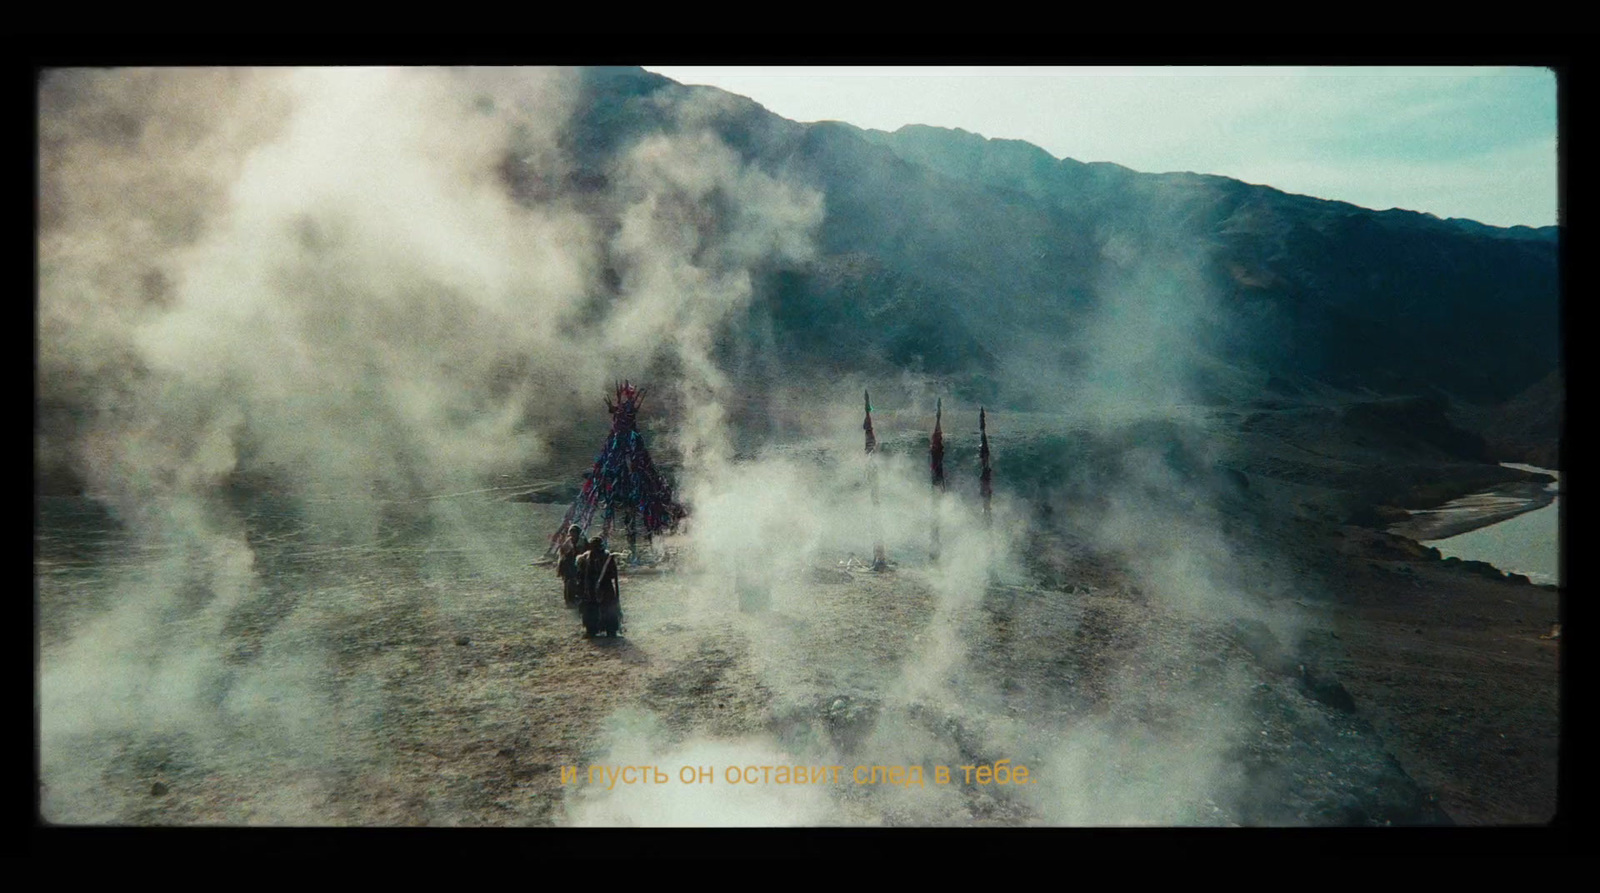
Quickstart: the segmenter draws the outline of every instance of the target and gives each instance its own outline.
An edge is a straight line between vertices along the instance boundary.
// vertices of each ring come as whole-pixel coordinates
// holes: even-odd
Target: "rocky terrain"
[[[234,607],[214,640],[201,641],[217,672],[195,676],[203,707],[52,739],[43,768],[42,816],[64,824],[504,825],[613,824],[1125,825],[1375,825],[1544,823],[1554,814],[1558,703],[1558,594],[1476,563],[1447,560],[1405,538],[1337,521],[1329,475],[1296,513],[1267,500],[1275,481],[1255,471],[1219,478],[1233,548],[1276,584],[1221,613],[1143,582],[1137,558],[1090,545],[1070,508],[1038,524],[1018,563],[999,566],[988,583],[955,580],[923,556],[901,555],[893,572],[873,575],[847,554],[820,553],[810,571],[753,584],[679,560],[624,575],[625,637],[585,640],[536,539],[559,519],[560,504],[525,500],[516,485],[402,513],[382,538],[330,548],[271,500],[256,505],[251,540],[265,587]],[[562,766],[706,764],[775,757],[811,765],[964,765],[1006,759],[1032,767],[1037,785],[1025,790],[960,784],[936,790],[827,785],[796,801],[749,802],[561,782]],[[151,564],[88,501],[49,499],[36,540],[41,647],[48,658],[109,612],[108,593]],[[163,669],[110,651],[91,656],[156,680]],[[174,623],[198,623],[200,608],[168,605]],[[441,534],[442,517],[473,531],[470,538]],[[1264,510],[1280,524],[1251,523]]]

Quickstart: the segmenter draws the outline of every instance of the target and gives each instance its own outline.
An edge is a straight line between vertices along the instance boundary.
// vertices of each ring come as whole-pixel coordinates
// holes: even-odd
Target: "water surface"
[[[1495,524],[1455,536],[1429,542],[1445,556],[1488,562],[1504,572],[1524,574],[1534,583],[1559,584],[1559,495],[1548,505]],[[1521,464],[1501,463],[1507,467],[1547,474],[1558,479],[1547,488],[1559,494],[1560,472]]]

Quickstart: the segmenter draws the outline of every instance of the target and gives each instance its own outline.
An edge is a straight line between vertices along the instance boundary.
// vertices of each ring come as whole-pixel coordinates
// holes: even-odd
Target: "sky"
[[[1425,68],[1151,67],[1056,68],[1038,67],[865,67],[645,66],[681,83],[710,85],[751,98],[778,115],[798,121],[836,120],[889,132],[910,123],[959,128],[993,138],[1025,140],[1059,157],[1112,162],[1143,172],[1188,171],[1219,175],[1381,210],[1397,207],[1503,226],[1558,223],[1556,77],[1542,68],[1440,67]]]

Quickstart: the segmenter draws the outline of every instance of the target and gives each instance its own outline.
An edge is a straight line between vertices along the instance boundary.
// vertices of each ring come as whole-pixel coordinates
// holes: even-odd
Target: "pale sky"
[[[778,115],[798,121],[836,120],[889,132],[910,123],[959,128],[993,138],[1026,140],[1058,157],[1113,162],[1144,172],[1188,171],[1215,174],[1381,210],[1396,207],[1499,225],[1547,225],[1557,223],[1556,78],[1547,69],[1527,68],[1003,67],[810,67],[646,66],[681,83],[710,85],[749,97]]]

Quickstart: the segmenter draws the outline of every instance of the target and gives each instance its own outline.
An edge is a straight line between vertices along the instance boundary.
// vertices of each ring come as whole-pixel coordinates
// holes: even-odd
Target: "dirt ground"
[[[1558,759],[1560,637],[1548,638],[1559,619],[1559,595],[1554,589],[1495,578],[1451,562],[1399,556],[1394,539],[1359,528],[1341,527],[1343,585],[1329,601],[1308,609],[1322,637],[1315,645],[1410,774],[1433,793],[1455,823],[1476,825],[1541,824],[1555,816]]]
[[[481,550],[379,543],[343,552],[262,536],[256,551],[269,585],[233,610],[214,645],[219,672],[201,677],[209,709],[59,733],[44,751],[41,815],[63,824],[250,825],[552,825],[584,821],[578,787],[561,783],[560,768],[606,762],[627,717],[650,716],[653,744],[662,754],[691,741],[761,741],[806,760],[963,762],[1008,759],[1033,765],[1043,785],[1029,792],[959,784],[946,792],[834,789],[815,823],[960,826],[1037,824],[1368,825],[1541,822],[1554,810],[1556,643],[1537,638],[1555,614],[1555,593],[1412,562],[1375,560],[1354,528],[1338,561],[1359,563],[1365,573],[1337,598],[1279,605],[1304,621],[1293,639],[1259,624],[1194,617],[1131,586],[1113,563],[1078,554],[1041,573],[952,593],[931,566],[910,564],[885,574],[820,567],[801,578],[738,591],[730,580],[678,572],[634,572],[623,577],[624,637],[585,639],[551,569],[493,542]],[[46,668],[110,595],[109,558],[68,554],[45,533],[36,568]],[[110,672],[143,671],[109,653]]]

